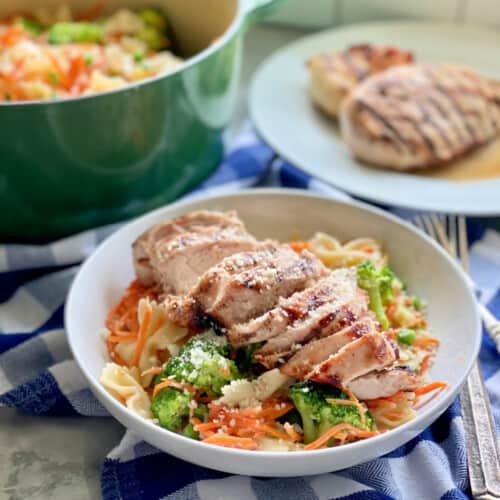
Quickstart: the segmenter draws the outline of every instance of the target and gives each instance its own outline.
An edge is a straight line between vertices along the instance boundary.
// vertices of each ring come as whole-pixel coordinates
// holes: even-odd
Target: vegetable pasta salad
[[[62,6],[54,12],[41,8],[30,13],[20,13],[0,22],[0,101],[22,101],[73,97],[121,88],[129,83],[167,72],[180,65],[182,61],[168,50],[172,46],[168,36],[168,26],[166,16],[157,9],[147,8],[134,12],[124,8],[108,16],[101,16],[102,4],[98,2],[87,12],[74,16],[68,6]]]
[[[101,382],[107,390],[133,411],[167,429],[204,443],[249,450],[313,450],[365,439],[401,425],[415,417],[415,411],[446,388],[445,382],[428,382],[428,372],[440,342],[428,330],[422,300],[409,294],[403,282],[394,274],[379,243],[368,237],[342,243],[327,234],[317,233],[309,240],[283,244],[268,240],[261,242],[242,237],[246,230],[234,213],[199,212],[153,227],[134,243],[137,277],[118,304],[108,313],[105,336],[111,361],[103,370]],[[189,289],[179,292],[178,273],[165,263],[189,255],[189,268],[199,276]],[[244,240],[245,250],[237,247]]]

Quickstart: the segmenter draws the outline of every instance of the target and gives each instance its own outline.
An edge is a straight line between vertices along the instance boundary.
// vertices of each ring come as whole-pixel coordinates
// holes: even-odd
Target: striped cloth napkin
[[[269,479],[235,476],[194,466],[159,451],[130,432],[126,433],[119,446],[110,452],[103,465],[101,482],[103,499],[154,499],[158,498],[215,500],[224,499],[328,499],[332,498],[387,499],[457,499],[470,497],[460,404],[456,401],[439,419],[419,436],[393,452],[370,462],[335,473],[306,477]],[[0,372],[0,405],[14,407],[33,415],[83,415],[106,416],[106,412],[93,396],[70,354],[63,330],[63,309],[68,288],[81,262],[108,236],[121,225],[116,224],[76,235],[44,246],[14,245],[0,246]],[[270,149],[259,141],[250,129],[240,134],[226,158],[215,173],[195,191],[205,193],[228,192],[255,185],[274,185],[314,190],[340,197],[346,196],[275,157]],[[496,315],[500,315],[500,235],[493,231],[470,226],[471,240],[470,263],[473,277],[481,290],[481,298]],[[481,364],[493,405],[497,426],[500,421],[500,362],[493,344],[485,333],[481,353]]]

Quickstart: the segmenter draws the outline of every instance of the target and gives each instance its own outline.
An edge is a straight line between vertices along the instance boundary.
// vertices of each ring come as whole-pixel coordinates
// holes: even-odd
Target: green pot
[[[221,135],[231,116],[238,86],[242,37],[246,25],[267,11],[273,0],[181,0],[135,1],[130,6],[159,4],[168,13],[174,38],[183,55],[190,58],[177,71],[128,86],[120,90],[68,100],[0,104],[0,240],[5,241],[46,241],[85,229],[129,218],[177,198],[208,176],[221,160],[223,151]],[[125,3],[108,0],[105,4],[111,12]],[[71,2],[76,10],[85,6],[85,2]],[[0,15],[8,14],[8,6],[0,6]],[[57,3],[44,1],[44,5]]]

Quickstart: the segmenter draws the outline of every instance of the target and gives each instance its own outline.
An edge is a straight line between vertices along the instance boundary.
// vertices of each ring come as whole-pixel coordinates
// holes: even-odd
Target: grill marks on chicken
[[[272,368],[282,363],[309,342],[315,339],[329,336],[337,332],[346,326],[350,325],[367,312],[367,301],[365,292],[357,289],[355,281],[351,290],[344,287],[343,293],[331,294],[328,302],[319,307],[310,309],[306,315],[288,327],[282,334],[272,338],[260,349],[255,354],[255,359],[268,368]]]
[[[363,335],[358,339],[344,346],[336,353],[330,356],[307,374],[305,378],[316,382],[344,387],[353,380],[374,370],[379,370],[393,364],[398,358],[397,348],[395,348],[384,334],[377,332],[374,332]]]
[[[224,213],[204,211],[198,211],[155,226],[139,237],[133,244],[134,267],[139,281],[146,286],[160,284],[166,293],[181,294],[187,293],[201,274],[227,256],[239,252],[256,249],[260,245],[253,236],[247,233],[243,224],[237,217],[234,211]]]
[[[413,58],[412,54],[391,46],[376,46],[367,44],[353,45],[344,51],[334,51],[316,55],[308,59],[306,64],[310,72],[310,93],[315,104],[324,112],[335,118],[338,113],[341,102],[357,84],[369,76],[385,70],[390,67],[412,62]]]
[[[303,379],[312,370],[310,369],[326,360],[346,345],[351,342],[366,334],[379,331],[380,326],[369,313],[364,316],[364,317],[345,327],[339,331],[321,339],[311,341],[295,353],[281,369],[284,374],[297,379]]]
[[[269,311],[245,324],[237,324],[230,328],[227,333],[229,341],[236,346],[259,342],[273,338],[278,338],[295,327],[311,321],[313,312],[318,311],[315,329],[326,328],[331,321],[335,306],[332,302],[333,297],[341,297],[345,300],[350,300],[355,294],[357,287],[355,270],[340,269],[332,272],[309,287],[305,290],[295,293],[288,298],[280,298],[277,306]]]
[[[395,67],[367,79],[356,87],[343,104],[340,114],[341,127],[344,139],[355,156],[370,163],[399,170],[425,168],[449,162],[490,141],[500,134],[500,82],[488,78],[467,67],[450,64],[420,64]]]
[[[329,272],[316,257],[307,251],[298,254],[285,245],[280,245],[270,242],[265,249],[252,252],[242,252],[226,258],[202,275],[196,285],[183,300],[187,307],[178,301],[176,306],[168,304],[168,310],[177,309],[174,315],[179,319],[179,311],[182,311],[183,322],[189,321],[189,308],[195,314],[200,311],[226,329],[235,324],[243,323],[264,313],[273,307],[281,297],[287,297],[295,292],[306,288],[317,279]]]
[[[235,347],[264,342],[255,353],[255,359],[269,369],[279,366],[283,374],[299,379],[308,379],[344,387],[351,387],[362,394],[372,387],[374,392],[380,394],[384,379],[394,386],[411,386],[407,373],[394,375],[384,368],[391,367],[398,356],[397,350],[380,330],[380,326],[368,308],[367,293],[358,287],[356,268],[329,270],[308,250],[297,253],[288,246],[272,241],[259,242],[249,234],[234,212],[221,213],[200,211],[156,226],[142,235],[134,244],[135,269],[139,279],[145,284],[155,283],[163,287],[165,297],[163,305],[166,315],[171,321],[194,330],[211,326],[224,333]]]

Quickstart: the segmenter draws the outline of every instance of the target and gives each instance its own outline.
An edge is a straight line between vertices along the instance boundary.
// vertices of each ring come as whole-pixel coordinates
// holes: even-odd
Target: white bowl
[[[345,468],[375,458],[396,448],[416,436],[435,420],[452,402],[464,381],[478,353],[480,342],[480,322],[474,297],[460,268],[432,241],[409,225],[382,211],[354,201],[336,201],[325,197],[294,190],[254,190],[221,196],[193,199],[173,204],[154,211],[127,225],[106,240],[84,264],[73,282],[66,305],[65,322],[70,345],[75,358],[89,382],[94,394],[114,417],[149,443],[177,457],[199,465],[231,473],[261,476],[291,476],[317,474]],[[286,241],[298,230],[302,237],[309,237],[316,231],[322,231],[346,239],[361,236],[371,236],[382,241],[390,257],[391,267],[408,283],[410,290],[428,301],[428,318],[431,329],[442,342],[430,377],[448,382],[449,388],[418,412],[417,418],[398,428],[373,438],[335,448],[303,452],[265,452],[237,450],[209,445],[177,435],[137,416],[112,397],[99,383],[101,369],[108,360],[107,352],[99,331],[103,327],[107,311],[119,299],[128,283],[134,278],[131,256],[131,244],[138,235],[154,224],[197,209],[227,210],[236,209],[250,231],[260,238],[271,237]]]

